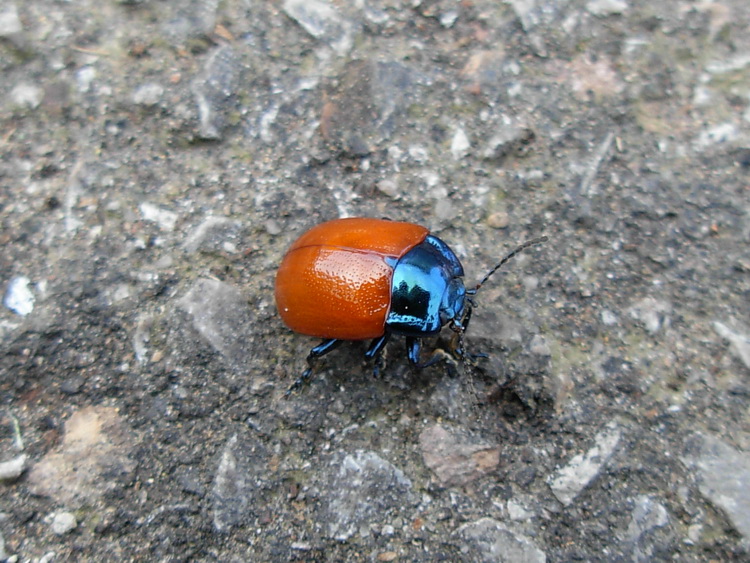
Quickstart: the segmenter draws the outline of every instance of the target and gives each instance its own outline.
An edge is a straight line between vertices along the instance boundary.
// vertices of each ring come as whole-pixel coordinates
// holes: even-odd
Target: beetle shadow
[[[396,389],[403,392],[413,391],[426,392],[436,376],[445,377],[445,372],[439,368],[443,362],[424,368],[417,368],[408,361],[407,348],[404,338],[393,337],[376,359],[367,359],[365,353],[370,345],[370,341],[345,341],[332,352],[315,360],[313,374],[297,392],[304,394],[307,387],[324,385],[332,387],[328,391],[333,392],[335,388],[345,388],[349,394],[364,392],[384,396],[388,396],[388,389]],[[425,351],[430,352],[436,345],[437,339],[427,339],[425,343]],[[461,375],[457,372],[448,375]]]
[[[438,357],[434,365],[418,368],[408,362],[406,339],[393,337],[385,347],[379,360],[366,359],[365,354],[370,345],[370,341],[347,341],[330,353],[316,359],[313,375],[302,388],[295,390],[292,395],[304,396],[343,401],[358,408],[362,415],[374,408],[399,404],[407,409],[422,412],[426,406],[436,415],[448,419],[459,419],[468,422],[499,414],[505,420],[521,420],[543,418],[550,405],[541,382],[528,362],[519,361],[518,355],[524,356],[520,347],[509,349],[489,339],[475,338],[465,357],[455,357],[454,334],[444,330],[441,335],[423,340],[423,358]]]

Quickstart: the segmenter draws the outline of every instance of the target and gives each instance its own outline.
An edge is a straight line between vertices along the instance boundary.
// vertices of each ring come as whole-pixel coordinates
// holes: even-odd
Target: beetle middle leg
[[[301,387],[308,382],[312,375],[315,363],[315,360],[337,348],[343,341],[339,339],[328,339],[311,349],[306,359],[308,367],[302,374],[289,388],[286,393],[287,398],[293,392]]]
[[[374,358],[374,363],[373,372],[376,378],[380,376],[380,369],[382,365],[382,352],[390,337],[390,333],[386,331],[382,336],[373,340],[365,354],[365,358],[369,360]]]

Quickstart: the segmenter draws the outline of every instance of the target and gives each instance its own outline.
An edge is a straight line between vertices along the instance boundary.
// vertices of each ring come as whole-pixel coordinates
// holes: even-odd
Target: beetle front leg
[[[409,362],[417,368],[421,368],[419,361],[420,357],[421,347],[421,340],[417,338],[411,337],[406,337],[406,344]]]
[[[329,339],[324,341],[319,345],[312,348],[306,359],[308,367],[302,374],[289,388],[286,393],[287,398],[291,393],[300,388],[308,382],[311,377],[314,368],[315,360],[337,348],[343,341],[339,339]]]
[[[469,300],[469,302],[464,315],[460,322],[461,327],[461,331],[465,333],[468,328],[472,315],[474,306],[476,306],[473,301]]]
[[[440,349],[435,349],[427,361],[420,363],[421,341],[417,338],[411,337],[407,337],[406,341],[408,356],[410,363],[418,369],[422,369],[433,365],[441,361],[444,361],[449,364],[451,370],[455,372],[456,367],[456,363],[453,357],[447,351]]]
[[[443,359],[443,355],[436,350],[426,362],[420,364],[421,345],[421,341],[419,338],[411,337],[406,337],[406,343],[409,362],[418,369],[422,369],[433,365],[442,359]]]

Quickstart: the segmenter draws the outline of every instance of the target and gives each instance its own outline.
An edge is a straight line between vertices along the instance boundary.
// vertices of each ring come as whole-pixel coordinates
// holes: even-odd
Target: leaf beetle
[[[468,326],[474,304],[472,298],[492,274],[524,248],[546,241],[546,236],[528,241],[508,254],[472,289],[466,289],[463,281],[464,271],[459,259],[447,244],[420,225],[372,218],[342,218],[319,224],[301,235],[288,249],[277,272],[275,283],[275,298],[278,311],[285,324],[295,332],[324,339],[322,343],[312,348],[307,358],[308,367],[287,392],[300,387],[312,374],[315,360],[331,351],[344,341],[373,339],[364,356],[377,359],[392,334],[405,335],[409,362],[419,368],[428,366],[439,360],[438,354],[420,364],[421,338],[437,335],[446,324],[459,336],[459,346],[455,353],[463,357],[462,336]]]

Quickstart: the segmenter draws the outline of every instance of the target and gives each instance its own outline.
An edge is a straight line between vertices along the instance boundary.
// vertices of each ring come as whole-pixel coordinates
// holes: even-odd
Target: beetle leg
[[[377,358],[380,354],[385,346],[391,334],[387,332],[382,336],[373,340],[371,344],[365,354],[365,357],[368,359]]]
[[[463,331],[464,333],[468,329],[470,318],[471,320],[473,310],[473,306],[466,307],[466,311],[462,320],[461,323]]]
[[[420,362],[421,342],[420,338],[410,337],[406,337],[406,343],[409,362],[418,369],[422,369],[433,365],[445,357],[440,353],[441,351],[436,350],[428,360],[422,363]]]
[[[445,361],[448,365],[450,370],[454,373],[456,372],[456,362],[452,355],[444,350],[440,349],[435,349],[429,359],[424,362],[420,362],[421,341],[417,338],[411,337],[407,337],[406,342],[409,360],[417,369],[422,369],[433,365],[441,361]]]
[[[410,363],[417,367],[422,367],[419,363],[420,354],[421,348],[421,342],[418,338],[410,337],[406,337],[406,342],[408,357]]]
[[[390,333],[386,332],[384,335],[373,340],[365,354],[365,358],[368,360],[374,358],[375,361],[373,369],[374,376],[377,378],[380,374],[380,368],[382,364],[382,358],[381,354],[390,337]]]
[[[429,359],[424,362],[419,362],[419,354],[421,347],[421,342],[417,339],[413,337],[412,341],[407,341],[408,354],[410,362],[418,369],[422,369],[433,365],[444,360],[453,375],[457,374],[455,359],[447,351],[440,349],[435,349]]]
[[[285,394],[288,396],[294,391],[301,387],[311,378],[314,366],[315,360],[320,357],[330,352],[339,346],[343,341],[339,339],[328,339],[311,349],[306,359],[308,366],[302,374],[290,387]]]
[[[482,352],[474,353],[468,353],[466,350],[463,337],[464,333],[463,331],[454,336],[452,354],[459,359],[470,365],[475,365],[475,360],[479,359],[488,358],[487,354]]]
[[[474,304],[470,299],[468,305],[460,322],[454,319],[450,327],[454,332],[451,349],[452,354],[462,360],[471,362],[471,360],[487,357],[487,355],[482,353],[474,354],[467,354],[465,349],[464,340],[464,336],[468,328],[472,316]]]

